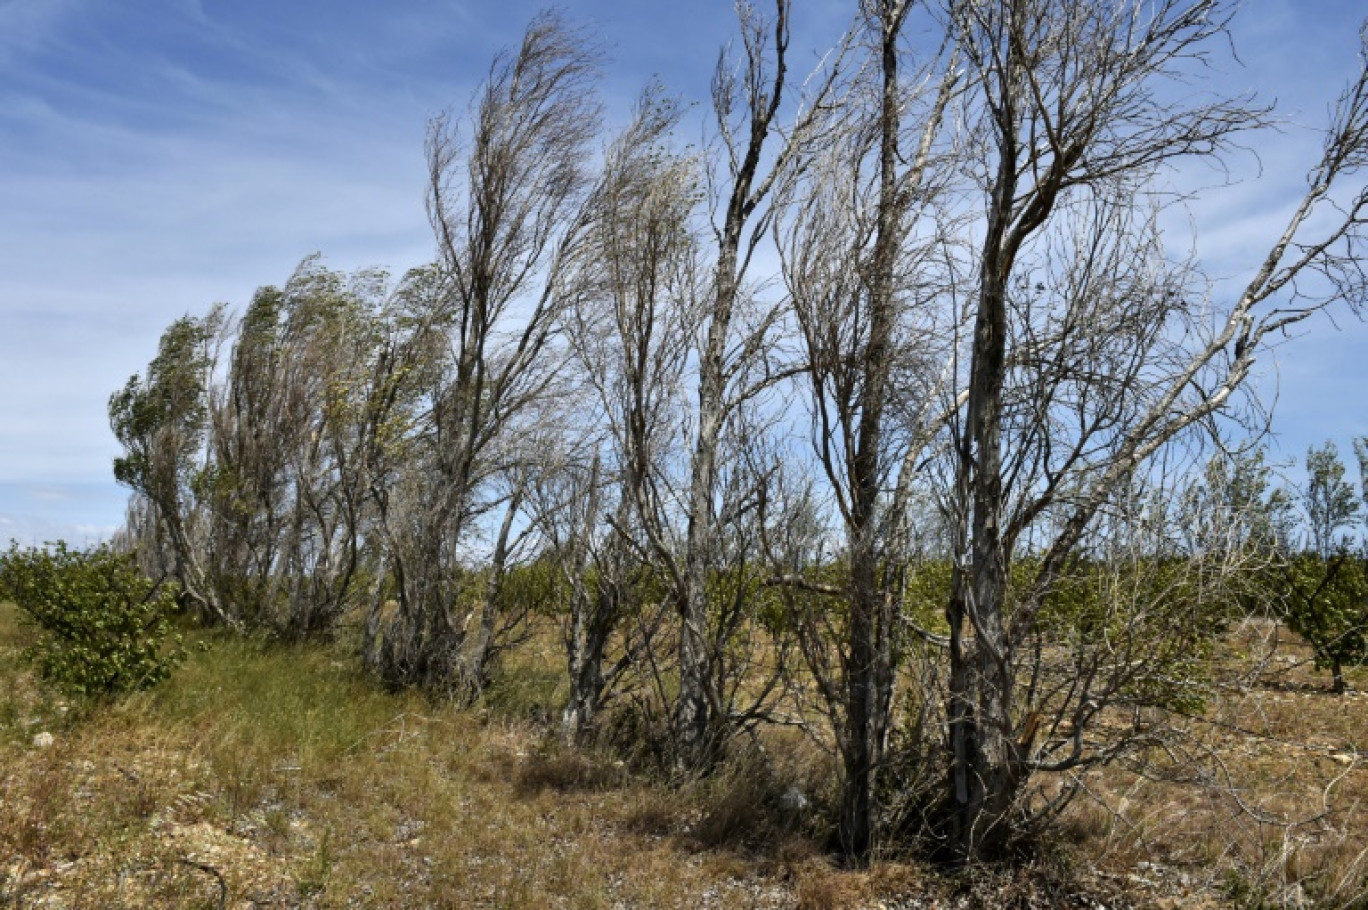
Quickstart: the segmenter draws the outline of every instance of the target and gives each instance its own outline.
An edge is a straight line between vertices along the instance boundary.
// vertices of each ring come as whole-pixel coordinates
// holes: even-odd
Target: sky
[[[149,362],[163,328],[184,313],[201,314],[219,300],[241,309],[258,286],[283,283],[300,260],[316,251],[335,270],[382,266],[397,274],[432,258],[433,244],[423,208],[423,139],[429,118],[447,109],[462,110],[497,52],[514,45],[542,3],[531,0],[54,0],[0,0],[0,541],[92,543],[120,525],[126,493],[112,480],[111,461],[119,452],[104,411],[109,395]],[[1244,274],[1287,216],[1318,143],[1312,130],[1357,66],[1358,25],[1368,8],[1361,0],[1248,0],[1231,34],[1238,61],[1223,55],[1209,76],[1215,85],[1275,102],[1284,127],[1253,137],[1232,164],[1229,185],[1204,193],[1181,224],[1179,247],[1193,242],[1216,278]],[[603,92],[609,120],[623,118],[640,87],[654,76],[672,92],[702,103],[719,48],[735,31],[731,0],[562,0],[558,7],[607,45]],[[1347,313],[1322,320],[1260,362],[1259,394],[1276,402],[1274,458],[1299,459],[1308,445],[1333,437],[1347,455],[1350,438],[1368,432],[1368,326]],[[796,0],[795,69],[804,68],[838,34],[855,0]],[[1229,182],[1209,170],[1179,179],[1207,184]]]

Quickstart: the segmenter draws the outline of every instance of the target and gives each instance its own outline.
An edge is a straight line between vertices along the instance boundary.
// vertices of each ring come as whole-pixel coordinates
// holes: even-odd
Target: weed
[[[324,828],[314,852],[296,882],[297,891],[300,897],[305,898],[322,893],[326,890],[328,881],[336,859],[334,852],[332,828]]]

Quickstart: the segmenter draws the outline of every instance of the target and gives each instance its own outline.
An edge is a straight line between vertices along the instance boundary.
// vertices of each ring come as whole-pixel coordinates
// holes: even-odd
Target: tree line
[[[1226,442],[1266,416],[1239,392],[1272,339],[1325,307],[1358,307],[1366,289],[1358,255],[1368,203],[1359,179],[1368,157],[1368,75],[1361,73],[1340,95],[1288,222],[1235,291],[1166,248],[1160,221],[1178,203],[1167,182],[1180,165],[1221,161],[1272,115],[1250,98],[1191,92],[1183,83],[1222,40],[1235,6],[1217,0],[863,0],[814,72],[792,72],[790,0],[740,5],[736,36],[713,72],[707,142],[681,142],[689,108],[659,85],[645,87],[622,128],[609,132],[595,83],[604,57],[590,36],[555,13],[536,17],[518,47],[496,57],[466,116],[434,119],[424,152],[435,261],[395,279],[379,271],[339,274],[308,258],[282,287],[262,287],[240,315],[221,307],[171,324],[149,366],[110,398],[111,425],[124,450],[114,474],[132,490],[126,537],[149,572],[174,576],[186,604],[206,622],[304,640],[356,622],[364,663],[387,684],[473,701],[538,617],[560,623],[568,678],[562,725],[569,740],[628,735],[672,767],[705,773],[741,734],[775,724],[800,725],[834,751],[840,779],[836,845],[858,859],[893,837],[917,837],[954,862],[989,860],[1052,821],[1078,791],[1080,769],[1130,756],[1164,739],[1166,711],[1201,700],[1204,654],[1225,617],[1262,607],[1275,571],[1310,603],[1363,570],[1340,546],[1343,489],[1307,501],[1310,561],[1261,460]]]

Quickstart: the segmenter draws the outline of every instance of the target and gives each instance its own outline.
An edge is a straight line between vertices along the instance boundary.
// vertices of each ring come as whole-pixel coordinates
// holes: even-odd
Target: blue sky
[[[423,210],[423,137],[428,116],[465,103],[496,51],[513,43],[541,4],[532,0],[394,0],[386,4],[348,0],[0,0],[0,538],[28,543],[61,536],[81,543],[107,534],[121,521],[123,494],[109,474],[117,448],[104,418],[107,396],[150,359],[162,328],[183,312],[201,313],[217,300],[241,307],[258,285],[283,282],[300,259],[317,250],[334,269],[381,265],[397,273],[426,260],[433,250]],[[1210,76],[1232,89],[1255,89],[1290,121],[1282,131],[1256,137],[1235,164],[1239,184],[1208,195],[1191,213],[1199,251],[1216,275],[1239,275],[1286,215],[1317,142],[1309,132],[1355,67],[1361,0],[1250,0],[1238,19],[1233,40],[1244,66],[1225,60]],[[604,84],[610,118],[623,116],[640,85],[656,75],[673,91],[702,102],[718,47],[732,32],[731,0],[566,0],[560,8],[604,40],[611,56]],[[1262,394],[1279,398],[1276,424],[1280,457],[1299,457],[1309,442],[1368,433],[1368,328],[1345,313],[1337,330],[1324,319],[1263,363]],[[797,0],[797,47],[815,48],[838,31],[853,0]]]

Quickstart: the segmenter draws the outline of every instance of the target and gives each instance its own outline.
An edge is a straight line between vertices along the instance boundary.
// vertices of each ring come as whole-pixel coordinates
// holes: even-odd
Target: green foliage
[[[1353,446],[1360,469],[1360,493],[1366,507],[1368,504],[1368,437],[1360,437],[1353,440]]]
[[[1077,559],[1055,576],[1044,593],[1034,621],[1043,641],[1071,655],[1064,663],[1068,672],[1105,663],[1111,684],[1132,703],[1190,711],[1199,710],[1205,700],[1210,671],[1208,663],[1217,639],[1239,613],[1239,600],[1248,584],[1238,572],[1236,578],[1213,578],[1203,558],[1145,556],[1110,561]],[[947,634],[944,609],[950,597],[952,566],[949,560],[927,561],[909,573],[904,613],[929,631]],[[1014,615],[1037,584],[1041,568],[1039,558],[1028,556],[1012,561],[1006,603],[1010,615]]]
[[[1217,637],[1227,628],[1232,612],[1230,591],[1204,578],[1204,565],[1198,559],[1146,557],[1113,563],[1081,561],[1055,579],[1042,603],[1039,621],[1047,639],[1067,646],[1075,656],[1076,666],[1105,663],[1110,667],[1111,681],[1130,703],[1187,711],[1200,711],[1205,701],[1209,679],[1208,661]]]
[[[1287,547],[1294,535],[1296,506],[1286,490],[1274,486],[1274,473],[1263,448],[1250,451],[1217,454],[1210,460],[1201,475],[1192,478],[1182,498],[1180,526],[1188,552],[1196,555],[1221,556],[1246,562],[1258,562],[1276,549]]]
[[[525,609],[539,615],[554,615],[558,606],[565,601],[567,585],[559,569],[552,560],[544,558],[509,567],[501,582],[500,594],[505,602],[519,609]]]
[[[907,575],[904,609],[921,627],[939,633],[948,633],[949,629],[945,616],[946,607],[950,599],[953,565],[949,559],[920,562]]]
[[[47,549],[20,549],[14,542],[0,560],[0,590],[46,633],[26,653],[45,679],[72,693],[96,696],[116,694],[150,687],[164,679],[183,656],[179,636],[172,634],[170,616],[175,607],[175,591],[169,586],[156,585],[137,570],[133,558],[102,546],[88,551],[72,550],[61,541]]]
[[[1303,497],[1314,550],[1323,557],[1328,557],[1343,543],[1335,537],[1340,531],[1353,525],[1358,517],[1359,505],[1352,484],[1345,480],[1345,468],[1338,455],[1338,448],[1328,440],[1321,449],[1309,448],[1306,461],[1308,484]]]
[[[115,480],[158,500],[168,494],[168,486],[187,473],[200,444],[208,418],[206,392],[207,374],[212,365],[210,346],[223,320],[221,309],[217,308],[201,320],[186,315],[167,328],[159,343],[158,354],[150,364],[145,379],[135,375],[109,399],[108,410],[112,429],[126,452],[114,461]]]
[[[1318,668],[1332,670],[1336,689],[1343,690],[1342,667],[1368,663],[1368,575],[1363,560],[1349,553],[1342,552],[1327,558],[1308,553],[1293,559],[1286,566],[1286,595],[1283,601],[1284,623],[1312,646]]]

